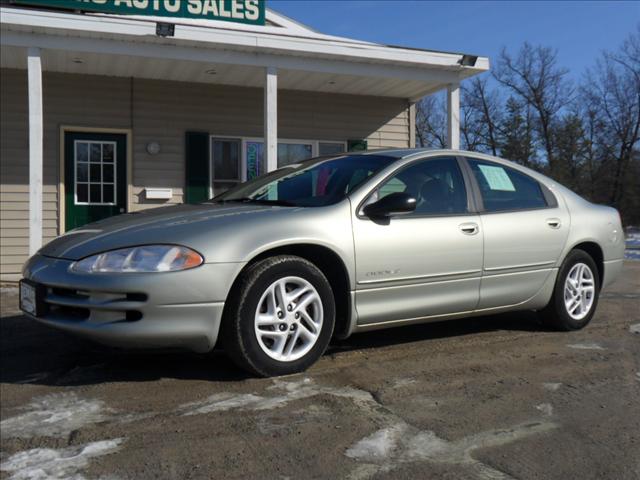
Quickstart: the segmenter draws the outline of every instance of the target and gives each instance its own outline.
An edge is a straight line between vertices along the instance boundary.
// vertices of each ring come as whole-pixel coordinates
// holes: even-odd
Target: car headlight
[[[196,267],[202,264],[204,260],[200,254],[186,247],[170,245],[149,245],[120,249],[106,252],[85,258],[72,264],[70,270],[77,273],[134,273],[167,272],[184,270]]]

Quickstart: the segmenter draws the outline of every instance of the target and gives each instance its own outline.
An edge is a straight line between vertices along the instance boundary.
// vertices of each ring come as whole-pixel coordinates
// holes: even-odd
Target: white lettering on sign
[[[203,4],[202,4],[201,0],[188,0],[188,3],[187,8],[189,13],[193,15],[200,15],[202,11]]]
[[[231,18],[231,12],[227,10],[226,9],[225,2],[220,2],[219,7],[220,16],[226,18]],[[235,0],[231,0],[233,1]]]
[[[255,23],[264,24],[264,0],[15,0],[15,3],[22,3],[34,5],[44,5],[49,7],[72,8],[77,8],[106,13],[182,17],[190,18],[195,17],[237,21],[243,23]]]
[[[254,20],[254,21],[258,19],[260,15],[258,0],[246,0],[245,3],[245,15],[246,19],[250,20]]]
[[[219,16],[218,6],[216,0],[204,0],[203,3],[202,9],[202,13],[203,15],[212,14],[216,16]]]
[[[179,12],[180,8],[180,0],[165,0],[164,3],[164,7],[167,11],[171,13],[175,13]]]
[[[244,18],[243,10],[244,6],[242,2],[234,0],[232,2],[232,17],[241,19]]]

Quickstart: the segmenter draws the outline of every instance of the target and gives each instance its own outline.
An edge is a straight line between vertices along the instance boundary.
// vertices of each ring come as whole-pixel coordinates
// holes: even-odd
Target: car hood
[[[200,252],[221,236],[238,233],[237,228],[265,219],[282,215],[301,208],[248,204],[215,204],[181,205],[151,209],[112,217],[72,230],[50,242],[39,251],[41,255],[72,260],[76,260],[105,251],[145,244],[177,244],[187,246]]]

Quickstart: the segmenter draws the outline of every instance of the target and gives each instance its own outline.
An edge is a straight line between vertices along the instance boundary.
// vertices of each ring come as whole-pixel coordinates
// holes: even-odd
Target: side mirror
[[[415,198],[405,193],[397,192],[390,194],[375,202],[364,207],[363,212],[367,217],[374,218],[384,218],[395,215],[399,215],[411,213],[415,210],[417,202]]]

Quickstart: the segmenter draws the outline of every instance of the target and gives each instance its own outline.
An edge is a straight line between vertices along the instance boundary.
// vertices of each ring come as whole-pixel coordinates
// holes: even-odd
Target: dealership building
[[[484,57],[384,45],[323,34],[270,10],[260,0],[0,0],[1,32],[0,109],[0,206],[1,224],[0,281],[17,281],[24,260],[47,242],[73,228],[112,215],[171,204],[202,201],[248,179],[287,164],[315,156],[357,150],[394,147],[405,148],[415,146],[415,101],[439,91],[447,90],[449,147],[459,148],[459,81],[489,69],[489,61]]]

